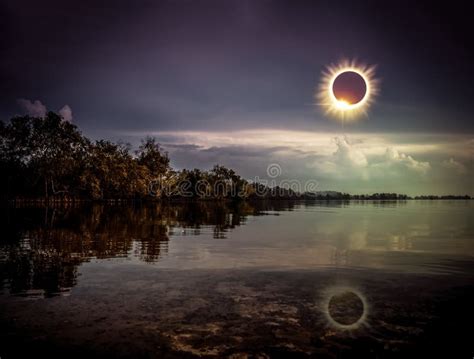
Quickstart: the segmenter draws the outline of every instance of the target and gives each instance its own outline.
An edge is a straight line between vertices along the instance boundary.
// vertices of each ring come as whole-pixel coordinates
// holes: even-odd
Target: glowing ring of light
[[[353,330],[358,328],[362,325],[366,324],[367,317],[369,308],[368,303],[364,295],[358,290],[354,288],[350,287],[341,286],[337,286],[326,289],[322,304],[323,311],[329,324],[333,327],[337,329],[344,330]],[[349,324],[343,324],[335,320],[331,315],[329,309],[330,302],[333,297],[340,294],[344,293],[346,292],[350,292],[354,294],[359,298],[362,303],[362,314],[356,322]]]
[[[357,63],[354,61],[344,60],[336,65],[329,65],[323,74],[319,88],[315,96],[318,104],[325,108],[326,114],[332,117],[347,120],[351,120],[366,114],[368,109],[373,102],[374,98],[378,93],[379,89],[378,85],[379,81],[375,77],[375,66],[369,66]],[[346,72],[353,72],[360,76],[365,83],[366,89],[364,96],[359,102],[352,104],[337,99],[333,89],[334,83],[338,76]]]
[[[370,93],[370,88],[371,90],[370,84],[364,73],[355,68],[345,68],[334,74],[332,79],[330,80],[329,89],[329,95],[332,101],[336,103],[337,106],[341,106],[343,104],[343,109],[348,110],[354,109],[358,107],[363,106],[369,97]],[[337,99],[334,93],[334,83],[338,76],[346,72],[353,72],[359,75],[363,80],[366,86],[366,90],[363,98],[359,101],[353,104],[348,104],[347,102],[343,101]]]

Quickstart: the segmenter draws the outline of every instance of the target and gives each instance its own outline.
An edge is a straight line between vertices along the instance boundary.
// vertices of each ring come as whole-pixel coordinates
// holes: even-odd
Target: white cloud
[[[29,100],[25,99],[18,99],[17,102],[27,115],[34,117],[38,117],[42,118],[46,116],[47,112],[46,106],[41,103],[41,101],[37,100],[33,102]]]
[[[64,121],[71,122],[72,122],[72,112],[71,108],[67,105],[64,105],[58,112],[61,117],[62,117]]]
[[[408,171],[412,174],[423,175],[427,173],[431,166],[428,162],[417,161],[412,157],[400,152],[392,147],[386,147],[383,155],[371,153],[374,151],[364,151],[365,144],[364,141],[352,142],[346,137],[335,137],[336,150],[331,156],[317,156],[313,167],[321,174],[335,178],[352,179],[363,179],[365,180],[390,177],[397,178],[406,175]]]
[[[315,169],[317,176],[329,177],[335,179],[353,179],[357,178],[368,179],[368,173],[367,171],[369,164],[367,156],[363,151],[363,150],[354,144],[345,136],[343,137],[334,137],[331,142],[336,145],[336,150],[329,154],[319,153],[315,153],[313,162],[307,167]]]
[[[447,169],[455,171],[458,174],[465,174],[467,173],[467,169],[465,165],[462,163],[457,161],[452,158],[448,159],[450,160],[446,160],[442,162],[442,166]]]
[[[367,156],[361,150],[354,146],[350,143],[347,137],[339,138],[341,137],[336,137],[335,140],[337,147],[337,149],[334,155],[337,163],[342,166],[348,166],[352,168],[363,168],[368,166]]]
[[[411,170],[420,174],[426,174],[431,167],[429,162],[424,162],[418,161],[409,155],[400,152],[392,147],[386,149],[386,151],[383,162],[374,164],[377,166],[379,166],[397,170],[398,169],[404,169]]]
[[[340,190],[354,193],[395,192],[411,194],[448,193],[472,193],[472,184],[468,183],[468,176],[459,176],[456,171],[450,170],[445,166],[454,166],[462,168],[450,162],[443,165],[442,161],[447,158],[452,158],[464,164],[469,172],[469,150],[466,151],[466,144],[472,144],[472,135],[399,134],[355,133],[350,136],[339,135],[334,133],[291,130],[257,129],[258,130],[222,131],[171,131],[127,133],[129,140],[147,135],[155,136],[169,152],[173,165],[179,168],[209,168],[216,163],[231,167],[248,179],[258,176],[266,179],[266,169],[269,163],[278,163],[283,170],[279,180],[317,180],[322,190]]]

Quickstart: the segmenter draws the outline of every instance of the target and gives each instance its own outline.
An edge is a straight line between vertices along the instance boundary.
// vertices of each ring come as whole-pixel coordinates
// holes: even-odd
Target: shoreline
[[[116,206],[124,205],[147,204],[159,203],[164,204],[168,203],[172,204],[177,203],[239,203],[248,202],[246,203],[259,202],[287,201],[296,202],[318,202],[322,203],[327,202],[396,202],[419,201],[447,201],[451,200],[460,201],[469,201],[474,199],[470,197],[455,196],[451,197],[438,197],[432,196],[400,198],[342,198],[332,197],[328,198],[320,197],[297,196],[293,197],[266,197],[244,198],[165,198],[139,199],[103,199],[99,200],[76,198],[69,199],[53,198],[46,199],[44,198],[27,198],[1,199],[0,203],[2,207],[16,208],[27,207],[72,207],[93,204]]]

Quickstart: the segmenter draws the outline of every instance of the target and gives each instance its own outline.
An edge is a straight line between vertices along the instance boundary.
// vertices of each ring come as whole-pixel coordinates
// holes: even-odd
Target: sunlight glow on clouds
[[[467,169],[465,165],[457,161],[452,158],[448,159],[450,160],[446,160],[442,162],[442,166],[450,170],[454,170],[456,173],[461,174],[465,174],[467,173]]]
[[[429,162],[417,161],[412,157],[403,153],[392,147],[386,147],[384,155],[373,155],[367,154],[356,144],[352,144],[347,137],[334,137],[337,148],[335,152],[329,156],[318,156],[318,158],[314,163],[317,173],[337,179],[362,179],[367,181],[372,179],[387,178],[396,178],[407,174],[414,176],[424,175],[429,171],[430,167]]]
[[[278,163],[282,168],[281,180],[318,180],[321,190],[337,190],[355,193],[386,192],[401,192],[409,194],[430,193],[453,193],[453,188],[461,194],[474,192],[470,179],[472,172],[472,155],[466,149],[472,139],[468,137],[443,135],[357,133],[349,135],[328,132],[292,131],[260,129],[224,132],[200,131],[171,131],[128,133],[133,139],[149,135],[154,136],[169,153],[173,165],[179,168],[209,168],[218,163],[235,169],[248,179],[266,177],[266,169],[269,163]]]

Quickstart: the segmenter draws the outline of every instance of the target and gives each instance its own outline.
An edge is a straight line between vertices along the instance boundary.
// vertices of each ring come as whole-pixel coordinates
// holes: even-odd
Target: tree
[[[14,118],[6,125],[2,123],[0,137],[2,170],[9,174],[7,180],[11,183],[13,178],[20,181],[22,188],[16,187],[15,192],[19,189],[21,194],[38,194],[42,192],[46,198],[51,194],[61,194],[70,193],[73,187],[78,184],[76,180],[88,145],[88,140],[80,133],[75,125],[62,120],[60,116],[50,111],[45,118],[34,118],[27,116]],[[41,191],[38,187],[39,182],[43,183]],[[11,186],[7,186],[9,192]],[[16,178],[20,176],[24,179]]]
[[[138,164],[142,165],[148,168],[150,174],[153,179],[157,179],[161,176],[166,175],[170,170],[168,154],[161,149],[160,145],[156,142],[155,138],[149,137],[144,139],[136,152]]]
[[[1,179],[1,191],[7,197],[19,194],[27,194],[31,186],[26,186],[26,180],[31,177],[28,173],[28,159],[30,150],[32,127],[32,118],[28,117],[16,117],[11,120],[9,124],[0,123],[0,169],[2,174]]]
[[[120,198],[133,198],[146,196],[148,192],[149,171],[147,167],[139,164],[130,154],[130,145],[121,143],[116,144],[109,141],[101,140],[89,147],[89,154],[86,162],[87,164],[81,176],[82,187],[87,195],[93,199]]]
[[[76,184],[76,175],[80,170],[84,156],[88,148],[88,140],[84,138],[75,125],[67,121],[63,121],[61,117],[53,112],[49,112],[45,118],[35,118],[32,122],[32,131],[29,158],[30,156],[29,164],[44,182],[44,194],[46,198],[51,194],[55,195],[68,193],[73,190]]]

